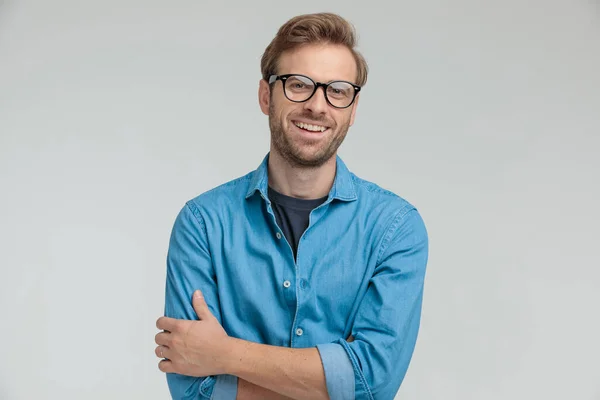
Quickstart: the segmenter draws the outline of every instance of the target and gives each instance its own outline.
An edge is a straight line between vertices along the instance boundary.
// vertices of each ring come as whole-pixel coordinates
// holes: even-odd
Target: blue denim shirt
[[[165,316],[192,320],[197,319],[190,298],[195,289],[201,289],[211,311],[231,336],[259,343],[296,348],[317,347],[323,364],[330,399],[393,399],[407,371],[419,330],[425,272],[428,255],[428,236],[422,219],[416,208],[400,197],[351,173],[338,155],[335,179],[327,200],[311,212],[309,226],[300,239],[296,262],[291,248],[277,224],[268,195],[268,153],[257,170],[202,194],[186,203],[176,218],[168,249]],[[173,399],[236,399],[237,378],[229,375],[195,377],[167,374],[169,388]],[[352,334],[354,342],[345,341]]]

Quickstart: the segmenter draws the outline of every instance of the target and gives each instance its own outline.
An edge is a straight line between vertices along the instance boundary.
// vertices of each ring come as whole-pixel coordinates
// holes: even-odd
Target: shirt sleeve
[[[212,395],[211,400],[235,400],[237,396],[237,391],[238,377],[230,375],[218,375],[214,387]]]
[[[317,346],[325,373],[326,385],[330,400],[353,400],[355,393],[355,381],[353,367],[343,347],[337,343],[318,344]]]
[[[351,342],[341,339],[328,345],[323,361],[329,394],[332,399],[344,399],[349,398],[373,400],[390,400],[394,398],[406,374],[415,346],[420,324],[425,272],[428,258],[428,237],[424,223],[416,209],[410,208],[401,211],[395,216],[382,240],[378,254],[378,261],[366,293],[361,302],[352,325],[351,333],[355,340]],[[343,387],[347,378],[340,351],[329,346],[337,346],[343,350],[353,370],[354,386],[353,396],[348,397],[347,390]]]
[[[212,314],[221,322],[220,306],[207,238],[206,228],[197,206],[192,202],[188,202],[179,213],[176,219],[171,233],[167,258],[167,270],[165,296],[165,316],[178,319],[199,320],[192,306],[192,293],[197,289],[201,290]],[[171,396],[175,400],[209,399],[213,396],[219,395],[218,399],[235,399],[237,390],[237,378],[230,376],[228,382],[235,378],[236,389],[231,397],[232,390],[227,391],[222,381],[215,389],[215,384],[219,381],[221,376],[195,377],[186,376],[173,373],[167,373],[167,381]]]

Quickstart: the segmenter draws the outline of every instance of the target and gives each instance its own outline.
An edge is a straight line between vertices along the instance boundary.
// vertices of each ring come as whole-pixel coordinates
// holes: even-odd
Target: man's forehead
[[[345,80],[353,82],[355,81],[357,74],[356,62],[350,50],[344,46],[338,45],[306,45],[284,53],[280,56],[278,74],[288,74],[293,73],[306,75],[315,80],[325,82],[335,80]]]

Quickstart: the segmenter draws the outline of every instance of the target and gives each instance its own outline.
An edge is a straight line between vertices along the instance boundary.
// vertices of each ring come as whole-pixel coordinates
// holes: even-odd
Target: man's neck
[[[275,151],[271,149],[268,162],[268,169],[269,185],[276,191],[287,196],[303,199],[316,199],[326,197],[329,193],[334,182],[336,171],[336,156],[333,157],[321,166],[312,168],[293,166],[282,157]]]

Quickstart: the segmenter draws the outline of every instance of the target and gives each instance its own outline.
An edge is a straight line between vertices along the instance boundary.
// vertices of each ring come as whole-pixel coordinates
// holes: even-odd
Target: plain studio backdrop
[[[338,12],[357,26],[360,48],[370,64],[370,78],[362,93],[356,121],[339,153],[353,172],[399,194],[418,207],[428,227],[431,246],[420,335],[410,368],[397,398],[411,400],[600,399],[600,255],[600,6],[596,1],[553,0],[374,2],[227,2],[126,0],[94,1],[2,1],[0,7],[0,399],[168,399],[168,389],[154,354],[155,320],[163,313],[166,251],[172,223],[186,200],[256,168],[269,148],[268,123],[257,104],[260,56],[280,25],[296,14],[323,11]]]

